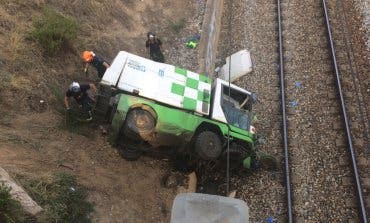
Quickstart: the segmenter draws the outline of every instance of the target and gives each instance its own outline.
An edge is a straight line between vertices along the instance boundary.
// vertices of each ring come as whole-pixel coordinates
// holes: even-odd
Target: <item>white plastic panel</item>
[[[171,223],[249,223],[249,208],[247,204],[243,201],[238,199],[213,195],[197,193],[183,193],[177,195],[173,203],[171,215]]]
[[[102,84],[111,86],[115,86],[117,83],[120,75],[125,65],[128,54],[127,52],[122,51],[118,53],[110,67],[107,69],[101,81]]]
[[[251,59],[250,52],[245,49],[233,54],[230,56],[226,58],[226,64],[222,66],[219,77],[224,80],[228,81],[229,79],[229,75],[230,61],[231,59],[231,69],[230,76],[231,82],[232,82],[241,77],[251,72],[252,70],[252,63]]]

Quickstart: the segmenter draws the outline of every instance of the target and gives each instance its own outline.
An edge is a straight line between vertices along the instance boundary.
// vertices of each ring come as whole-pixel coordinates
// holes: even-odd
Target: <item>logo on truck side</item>
[[[161,78],[162,77],[164,76],[164,70],[163,69],[159,69],[158,74]]]
[[[127,63],[128,67],[129,67],[136,70],[144,72],[146,71],[146,67],[142,65],[140,65],[140,63],[136,61],[129,59],[128,64]]]

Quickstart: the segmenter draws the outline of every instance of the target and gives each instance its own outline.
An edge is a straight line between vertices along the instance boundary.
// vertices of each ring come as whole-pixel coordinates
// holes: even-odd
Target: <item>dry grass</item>
[[[22,51],[26,48],[24,38],[21,34],[21,31],[17,30],[14,30],[16,31],[10,33],[9,43],[10,55],[10,59],[11,61],[15,61],[19,59],[18,57],[22,54]]]
[[[23,90],[31,90],[31,88],[32,86],[30,81],[25,77],[19,76],[21,77],[13,76],[10,82],[10,86],[14,89]]]
[[[53,83],[64,90],[72,80],[79,80],[83,82],[92,81],[90,76],[88,80],[82,72],[82,65],[79,53],[87,49],[94,50],[101,56],[111,62],[118,50],[126,50],[142,56],[146,56],[144,44],[147,31],[152,30],[159,31],[158,25],[167,23],[171,20],[166,13],[158,15],[156,4],[150,1],[139,2],[130,0],[79,0],[71,1],[49,0],[26,1],[20,0],[0,0],[0,44],[4,57],[0,51],[0,59],[5,58],[6,64],[1,68],[10,75],[10,81],[2,89],[15,89],[19,91],[32,92],[39,95],[51,95],[49,87]],[[76,20],[81,28],[76,40],[73,43],[75,49],[61,56],[51,57],[45,57],[42,53],[41,46],[30,40],[27,34],[31,32],[33,20],[42,15],[42,9],[45,5]],[[178,21],[173,29],[181,30],[182,21]],[[171,27],[161,27],[172,33]],[[20,108],[26,102],[18,102]]]
[[[82,72],[82,66],[80,58],[80,52],[86,49],[90,49],[95,51],[101,56],[111,62],[118,50],[125,50],[140,54],[140,50],[144,50],[145,33],[149,30],[141,26],[143,18],[136,14],[132,7],[137,7],[136,1],[127,0],[123,1],[119,0],[81,0],[69,1],[51,0],[47,1],[43,0],[32,1],[14,0],[0,0],[0,46],[5,56],[6,64],[1,68],[8,74],[7,79],[2,89],[5,90],[16,89],[17,91],[32,92],[41,95],[50,92],[49,85],[54,84],[64,90],[73,79],[82,80],[86,83],[86,78]],[[80,24],[80,31],[74,44],[75,50],[71,51],[60,57],[51,58],[43,56],[41,46],[30,40],[27,34],[32,30],[32,24],[34,20],[42,14],[42,8],[46,5],[65,15],[67,15],[75,19]],[[153,6],[148,3],[143,2],[141,10],[151,12]],[[152,15],[145,13],[146,19],[159,19]],[[8,24],[6,28],[2,27],[2,23]],[[19,107],[26,102],[18,102]],[[141,42],[135,42],[138,38]],[[2,59],[1,52],[0,59]]]

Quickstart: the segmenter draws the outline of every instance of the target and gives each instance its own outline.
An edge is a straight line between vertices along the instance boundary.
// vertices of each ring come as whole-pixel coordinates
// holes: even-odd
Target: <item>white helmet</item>
[[[80,87],[79,83],[75,82],[71,82],[73,83],[69,86],[69,90],[76,93],[80,91]]]

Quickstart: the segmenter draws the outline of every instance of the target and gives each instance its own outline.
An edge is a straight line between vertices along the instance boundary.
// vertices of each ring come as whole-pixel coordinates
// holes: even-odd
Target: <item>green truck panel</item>
[[[182,110],[177,108],[169,107],[148,99],[126,94],[120,94],[119,101],[117,107],[117,111],[112,120],[112,140],[117,141],[122,126],[126,117],[128,111],[132,108],[139,106],[146,105],[152,108],[156,114],[157,122],[155,130],[158,133],[172,135],[180,137],[186,143],[190,141],[198,127],[203,123],[208,123],[218,127],[223,135],[226,139],[229,135],[231,139],[237,139],[248,142],[253,146],[253,135],[247,131],[236,127],[230,126],[230,132],[227,124],[211,120],[207,118],[189,111]]]

